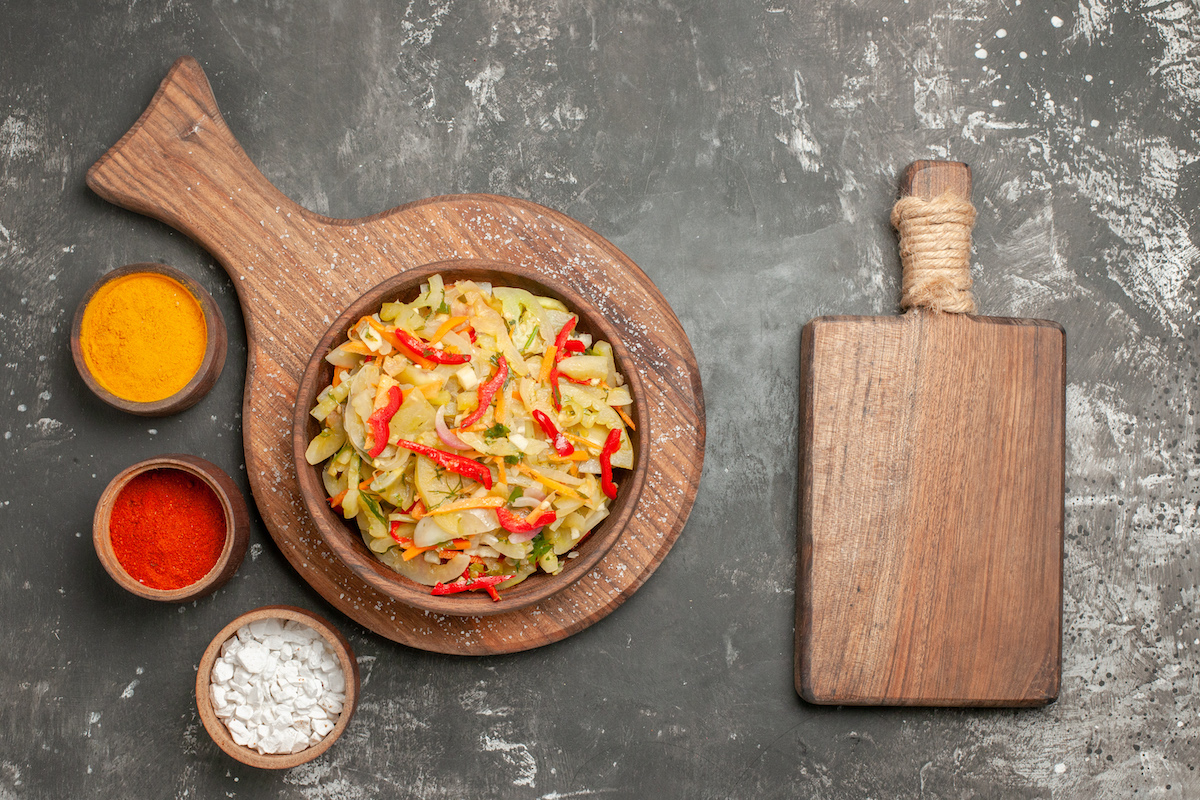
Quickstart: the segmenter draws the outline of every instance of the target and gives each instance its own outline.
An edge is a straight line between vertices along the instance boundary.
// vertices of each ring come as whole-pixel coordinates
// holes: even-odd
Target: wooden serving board
[[[799,543],[795,683],[804,699],[822,704],[1023,706],[1047,703],[1057,696],[1060,674],[1064,459],[1065,335],[1058,323],[933,312],[917,309],[899,317],[827,317],[811,320],[802,331]]]
[[[683,328],[651,280],[617,248],[582,224],[549,209],[516,199],[485,195],[446,196],[413,203],[361,220],[323,218],[287,199],[254,167],[223,121],[204,72],[193,58],[178,59],[135,126],[87,172],[88,186],[113,203],[156,218],[190,236],[214,255],[233,280],[247,325],[248,361],[243,411],[245,457],[253,495],[270,534],[297,571],[334,606],[373,632],[410,646],[444,653],[479,655],[522,651],[563,639],[605,617],[641,586],[664,558],[684,526],[698,486],[704,452],[705,416],[698,367]],[[440,617],[395,602],[371,589],[332,555],[312,524],[298,494],[291,447],[291,421],[297,386],[318,338],[347,305],[385,277],[419,265],[462,259],[480,259],[534,266],[565,281],[594,304],[619,331],[637,363],[650,408],[641,433],[652,441],[648,477],[628,529],[601,563],[575,584],[536,606],[486,618]]]

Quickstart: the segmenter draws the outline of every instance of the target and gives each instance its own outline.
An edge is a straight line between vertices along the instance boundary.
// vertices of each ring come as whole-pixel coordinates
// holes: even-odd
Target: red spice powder
[[[110,537],[116,558],[131,577],[150,588],[169,590],[189,586],[205,576],[217,562],[226,541],[225,516],[219,498],[203,480],[189,473],[175,469],[154,469],[137,475],[124,487],[115,500],[110,517]]]

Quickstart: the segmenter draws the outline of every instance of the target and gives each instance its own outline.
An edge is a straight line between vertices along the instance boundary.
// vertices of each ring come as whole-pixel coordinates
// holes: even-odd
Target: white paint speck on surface
[[[1053,27],[1057,28],[1061,28],[1064,24],[1064,20],[1056,15],[1051,17],[1051,23]]]

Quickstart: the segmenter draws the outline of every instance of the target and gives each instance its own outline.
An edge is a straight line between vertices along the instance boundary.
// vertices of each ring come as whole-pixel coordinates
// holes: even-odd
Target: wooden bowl
[[[531,267],[484,260],[458,260],[427,264],[388,278],[358,298],[338,317],[318,343],[299,386],[293,421],[293,457],[303,501],[326,544],[352,571],[374,589],[399,602],[434,613],[455,616],[479,616],[501,614],[541,602],[580,578],[599,562],[620,537],[631,518],[647,474],[647,438],[637,433],[650,416],[637,365],[612,324],[571,284]],[[634,402],[630,413],[638,429],[628,431],[634,451],[634,469],[622,474],[617,498],[610,504],[610,514],[575,550],[579,556],[563,560],[564,568],[555,577],[539,572],[502,593],[502,601],[494,602],[486,594],[473,592],[433,597],[429,589],[400,575],[379,561],[364,543],[357,528],[330,509],[320,474],[321,465],[308,465],[305,454],[309,442],[320,430],[320,424],[309,415],[320,391],[332,381],[332,368],[324,358],[332,347],[344,340],[350,327],[363,316],[377,311],[385,301],[410,300],[418,295],[420,285],[435,274],[441,274],[447,285],[458,280],[488,281],[496,286],[511,286],[558,299],[580,318],[576,329],[611,343],[618,371],[626,378]]]
[[[241,492],[229,476],[217,466],[201,458],[184,454],[169,454],[136,463],[118,474],[108,485],[99,499],[93,519],[93,541],[96,552],[104,568],[121,587],[142,598],[168,602],[186,602],[208,595],[228,581],[240,566],[248,545],[250,525],[248,508]],[[225,514],[226,540],[218,560],[205,576],[189,586],[171,590],[151,588],[134,579],[125,569],[115,555],[111,541],[109,524],[114,504],[121,491],[138,475],[155,469],[176,469],[199,478],[215,493]]]
[[[204,652],[198,667],[195,692],[198,713],[207,732],[220,749],[237,760],[250,766],[266,769],[287,769],[313,760],[329,749],[345,730],[355,712],[360,692],[360,675],[357,662],[350,643],[335,627],[322,617],[300,608],[286,605],[272,605],[257,608],[234,619],[215,636]],[[318,631],[337,657],[345,678],[346,689],[343,709],[333,730],[318,743],[297,753],[266,755],[235,742],[225,724],[216,716],[209,689],[212,671],[223,644],[243,626],[255,621],[270,618],[296,621]]]
[[[179,270],[161,263],[135,263],[118,268],[106,274],[87,291],[77,308],[73,321],[70,342],[72,356],[80,376],[96,396],[109,405],[135,415],[151,417],[170,415],[188,408],[200,400],[214,385],[221,373],[225,362],[227,346],[227,331],[221,312],[212,297],[201,285]],[[196,298],[203,313],[207,330],[206,348],[201,366],[184,387],[170,397],[150,402],[131,401],[117,396],[103,386],[91,372],[85,360],[81,343],[81,331],[85,309],[99,290],[111,281],[134,273],[156,273],[172,279],[182,285]]]

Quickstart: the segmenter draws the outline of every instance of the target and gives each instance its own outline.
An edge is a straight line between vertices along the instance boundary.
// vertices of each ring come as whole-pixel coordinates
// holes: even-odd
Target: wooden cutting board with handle
[[[1065,333],[1054,321],[975,316],[969,290],[971,172],[964,163],[915,162],[902,179],[902,199],[896,210],[905,275],[905,315],[894,317],[833,316],[813,319],[802,330],[799,549],[797,573],[796,687],[806,701],[825,704],[977,706],[1030,706],[1056,699],[1061,668],[1065,381]]]
[[[200,64],[186,56],[175,63],[136,125],[88,171],[87,184],[104,199],[160,220],[190,236],[214,255],[233,281],[246,322],[248,359],[242,423],[247,473],[256,504],[273,539],[296,570],[335,607],[376,633],[417,648],[455,654],[481,655],[525,650],[560,640],[604,618],[646,581],[680,534],[694,500],[703,463],[705,420],[698,366],[682,326],[650,279],[613,244],[569,217],[530,202],[489,195],[463,195],[432,198],[361,219],[331,219],[302,208],[279,192],[253,165],[224,122]],[[535,606],[487,617],[443,617],[419,611],[376,592],[340,562],[323,542],[303,506],[292,461],[291,423],[298,384],[315,345],[329,326],[354,299],[392,274],[427,263],[478,260],[529,265],[569,284],[612,323],[635,358],[650,410],[638,433],[650,438],[648,474],[631,521],[620,539],[598,565],[572,585]]]

